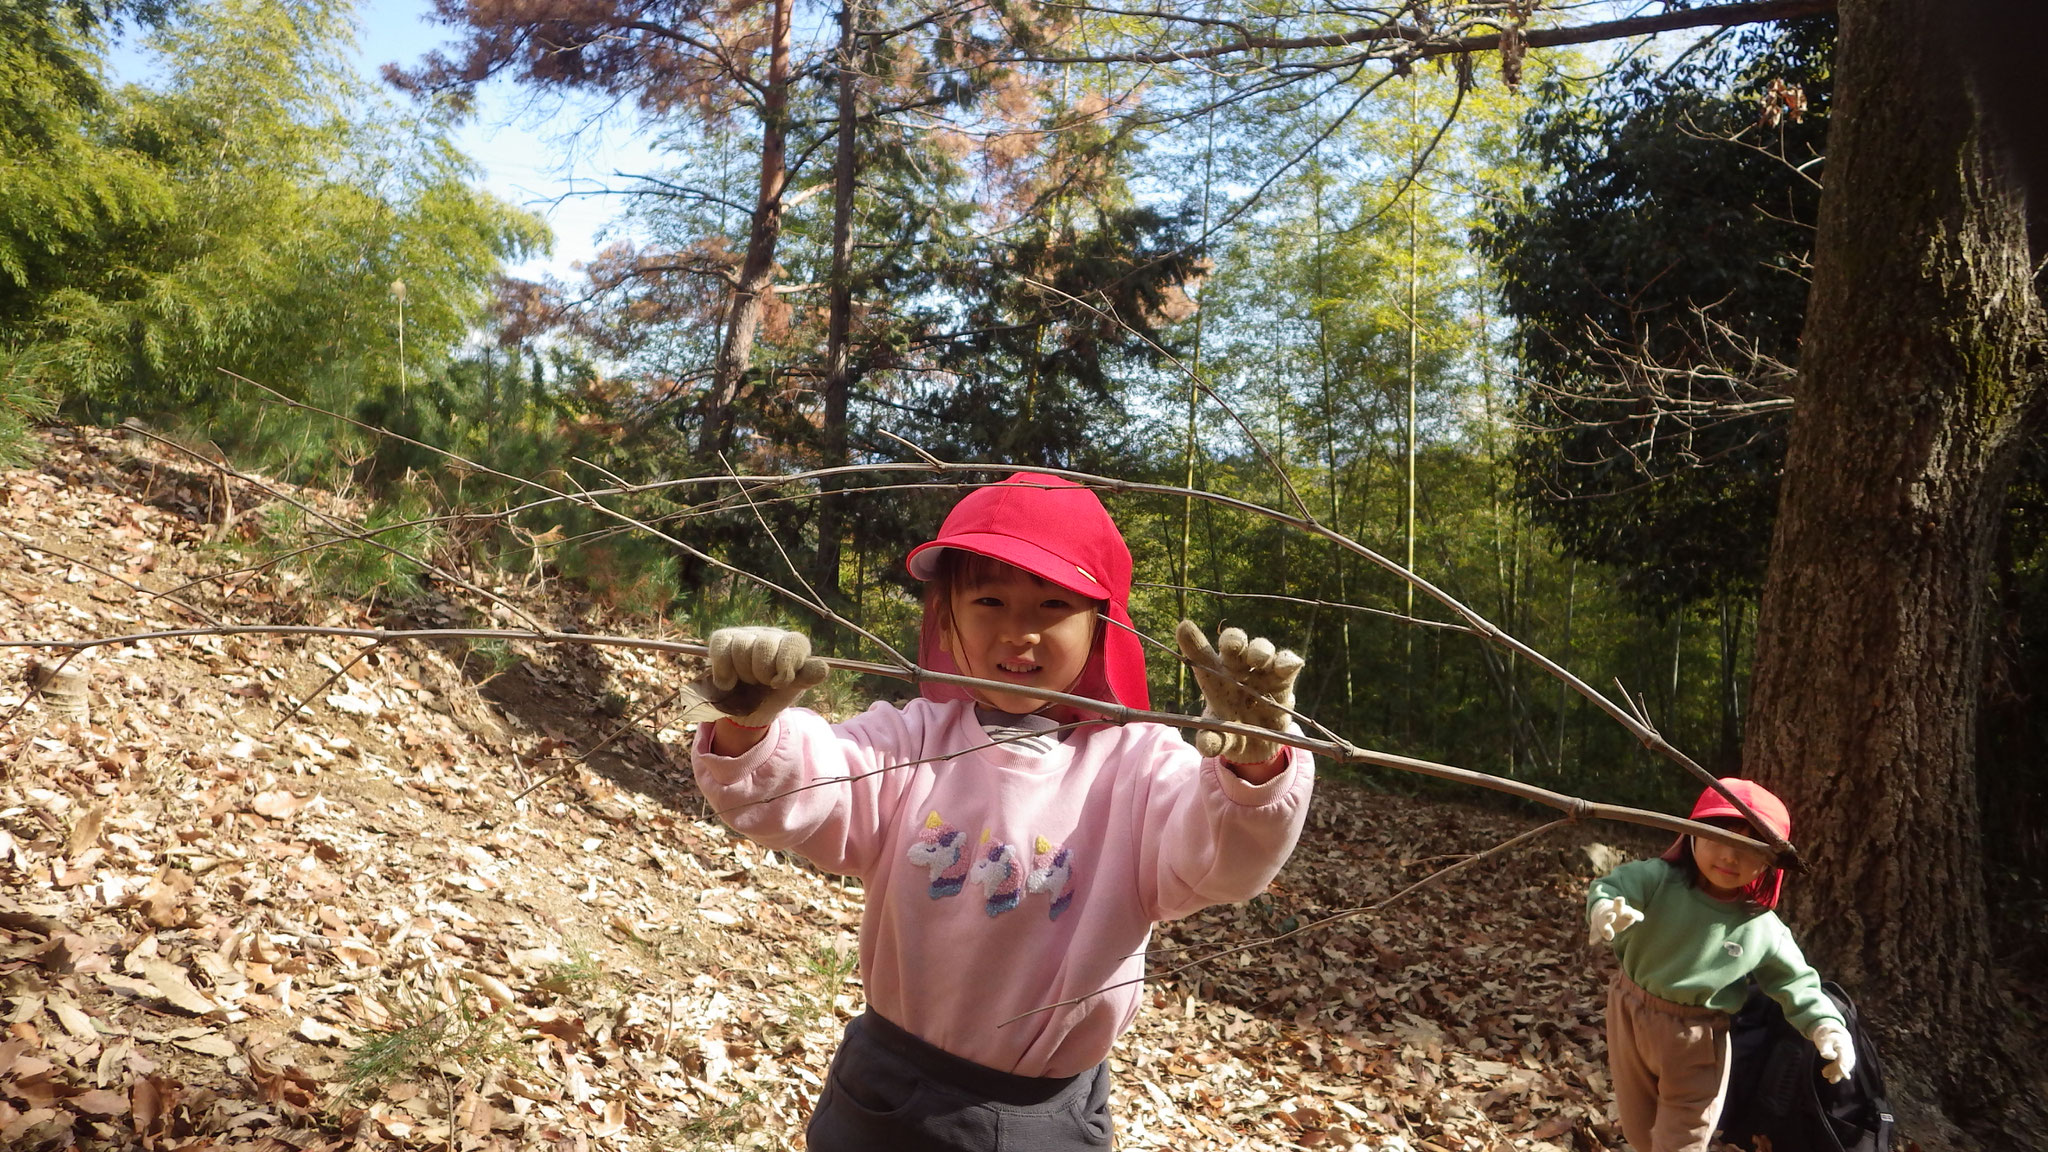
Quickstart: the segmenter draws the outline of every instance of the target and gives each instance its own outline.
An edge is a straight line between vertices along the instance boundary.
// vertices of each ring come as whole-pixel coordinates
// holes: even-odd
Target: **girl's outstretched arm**
[[[1159,765],[1147,777],[1142,826],[1133,830],[1132,843],[1141,856],[1138,874],[1145,880],[1143,898],[1153,921],[1180,918],[1208,905],[1245,901],[1263,892],[1292,853],[1305,819],[1313,784],[1313,758],[1303,750],[1288,747],[1278,756],[1279,772],[1257,784],[1236,773],[1218,757],[1202,756],[1168,729],[1161,742]]]
[[[911,774],[896,767],[918,760],[918,739],[898,709],[878,703],[863,714],[837,727],[805,708],[786,710],[747,748],[733,756],[720,755],[715,746],[719,733],[700,729],[692,767],[705,798],[729,826],[764,846],[798,853],[827,872],[867,877],[886,837],[885,827]]]

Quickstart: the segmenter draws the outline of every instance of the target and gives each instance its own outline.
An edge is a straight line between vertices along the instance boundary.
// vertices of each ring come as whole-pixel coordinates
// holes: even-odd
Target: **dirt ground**
[[[694,670],[683,660],[610,648],[412,643],[378,648],[334,635],[218,635],[137,640],[84,654],[84,714],[28,685],[33,648],[0,653],[0,993],[0,1147],[183,1150],[793,1148],[842,1026],[862,1002],[852,962],[860,893],[846,882],[737,838],[713,819],[690,781],[687,730],[667,726],[660,704]],[[1654,846],[1627,829],[1584,826],[1483,863],[1389,906],[1181,971],[1172,965],[1209,947],[1261,941],[1339,911],[1372,905],[1441,868],[1541,823],[1544,817],[1400,797],[1331,775],[1323,778],[1302,846],[1268,896],[1166,926],[1144,1011],[1113,1057],[1120,1147],[1576,1152],[1623,1147],[1608,1114],[1600,1008],[1611,964],[1582,941],[1580,895],[1598,860]],[[0,570],[0,638],[45,640],[128,635],[232,623],[340,628],[490,626],[529,617],[566,632],[631,631],[559,588],[486,573],[465,577],[511,606],[457,588],[399,610],[311,595],[289,562],[258,572],[252,506],[286,492],[223,484],[133,436],[60,429],[38,467],[0,473],[0,528],[15,548]],[[1929,1120],[1909,1137],[1932,1150],[1950,1140]],[[318,492],[290,497],[345,513]]]

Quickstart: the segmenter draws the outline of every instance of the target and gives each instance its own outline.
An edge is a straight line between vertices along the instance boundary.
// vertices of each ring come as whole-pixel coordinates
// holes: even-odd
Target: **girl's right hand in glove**
[[[703,685],[703,696],[735,724],[750,729],[764,728],[806,691],[825,679],[830,671],[824,660],[812,656],[809,640],[803,633],[763,626],[721,628],[713,632],[708,643],[710,668],[709,685]]]
[[[1589,908],[1589,943],[1596,945],[1603,942],[1611,942],[1617,935],[1645,918],[1642,912],[1632,907],[1622,897],[1610,897],[1592,902]]]
[[[1192,670],[1204,701],[1203,719],[1242,723],[1278,731],[1290,729],[1295,687],[1304,660],[1291,650],[1277,649],[1268,639],[1249,639],[1241,628],[1224,628],[1213,648],[1199,626],[1184,618],[1177,627],[1177,638],[1184,660]],[[1194,741],[1198,752],[1238,766],[1259,766],[1271,763],[1282,749],[1277,742],[1248,736],[1199,730]]]

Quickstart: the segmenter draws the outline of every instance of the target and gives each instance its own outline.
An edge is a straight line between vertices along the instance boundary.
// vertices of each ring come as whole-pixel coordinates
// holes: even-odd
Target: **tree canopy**
[[[1547,177],[1495,213],[1484,240],[1500,269],[1503,309],[1516,320],[1515,356],[1524,378],[1516,459],[1521,492],[1570,553],[1620,570],[1628,588],[1652,602],[1673,608],[1761,587],[1792,396],[1829,109],[1832,20],[1816,20],[1731,36],[1669,66],[1632,59],[1584,95],[1547,84],[1524,141]]]
[[[28,70],[46,83],[15,91],[53,93],[30,109],[42,147],[41,164],[10,165],[36,174],[0,192],[17,235],[10,264],[21,269],[4,311],[11,340],[36,349],[45,369],[78,404],[114,413],[173,414],[233,390],[222,369],[330,400],[401,375],[398,282],[415,374],[429,371],[483,314],[489,278],[504,260],[547,242],[537,220],[474,189],[469,165],[450,146],[440,111],[404,111],[380,102],[352,77],[344,55],[352,36],[346,4],[211,4],[193,8],[148,34],[142,43],[169,67],[162,89],[61,86],[59,80],[86,74],[54,57]]]

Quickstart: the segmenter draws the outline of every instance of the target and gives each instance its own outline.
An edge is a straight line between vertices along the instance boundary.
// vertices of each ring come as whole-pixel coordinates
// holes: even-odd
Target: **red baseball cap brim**
[[[1098,600],[1112,600],[1111,590],[1085,568],[1032,542],[1004,534],[984,532],[964,532],[919,545],[908,554],[907,565],[912,576],[920,580],[930,580],[938,574],[938,553],[945,548],[955,548],[1002,561],[1047,581]]]
[[[1733,777],[1723,777],[1720,782],[1728,791],[1748,805],[1769,827],[1769,831],[1782,839],[1790,839],[1791,821],[1788,809],[1781,799],[1755,781]],[[1748,816],[1738,809],[1716,788],[1704,789],[1690,814],[1696,820],[1721,817],[1749,820]]]

